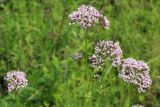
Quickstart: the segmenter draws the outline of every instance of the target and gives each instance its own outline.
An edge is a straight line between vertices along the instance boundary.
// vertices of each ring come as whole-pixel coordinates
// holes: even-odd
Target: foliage
[[[129,107],[136,104],[141,104],[147,107],[160,107],[160,87],[159,89],[160,81],[160,42],[160,19],[159,21],[160,13],[160,0],[91,0],[15,0],[0,0],[0,74],[1,76],[11,70],[21,70],[25,72],[29,81],[28,87],[22,90],[8,94],[1,92],[0,105],[3,107],[47,107],[51,106],[60,107]],[[134,86],[127,84],[118,78],[118,73],[115,68],[111,68],[108,60],[103,71],[98,79],[93,78],[93,69],[89,67],[84,58],[77,60],[73,60],[71,56],[76,53],[87,51],[88,56],[92,54],[94,45],[98,40],[108,40],[119,41],[122,48],[124,57],[131,57],[148,62],[151,69],[151,76],[153,83],[148,91],[143,94],[139,94]],[[69,26],[68,15],[82,4],[89,4],[93,6],[102,13],[107,16],[111,23],[109,30],[106,30],[101,27],[97,26],[90,28],[86,33],[76,25]],[[86,47],[84,38],[87,38],[87,49]]]

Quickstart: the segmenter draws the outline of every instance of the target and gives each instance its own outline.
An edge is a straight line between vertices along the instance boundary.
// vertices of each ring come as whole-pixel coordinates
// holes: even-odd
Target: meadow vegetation
[[[0,106],[3,107],[130,107],[136,104],[140,104],[146,107],[160,107],[160,29],[160,0],[0,0],[0,73],[1,79],[8,71],[15,70],[22,70],[27,74],[28,84],[26,88],[10,93],[5,92],[3,87],[3,80],[0,81]],[[86,56],[92,55],[95,44],[101,40],[107,40],[118,41],[123,51],[123,57],[125,58],[132,57],[138,60],[144,60],[150,68],[150,74],[152,81],[151,87],[144,93],[139,93],[135,87],[135,86],[125,83],[122,79],[118,78],[118,73],[116,69],[112,67],[110,61],[106,60],[104,69],[98,73],[98,77],[93,76],[94,69],[90,67],[89,63],[86,62]],[[86,32],[77,25],[69,25],[69,21],[68,16],[76,9],[83,4],[95,6],[94,7],[106,16],[110,22],[110,28],[106,30],[99,25],[94,26],[90,28]],[[77,53],[82,53],[83,57],[79,59],[73,59],[73,56]]]

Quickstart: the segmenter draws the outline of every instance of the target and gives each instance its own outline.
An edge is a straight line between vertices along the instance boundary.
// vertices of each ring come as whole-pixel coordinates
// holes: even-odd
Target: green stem
[[[9,93],[9,96],[15,100],[16,100],[15,97],[16,96]]]
[[[88,35],[87,30],[85,30],[85,70],[87,73],[88,67],[88,55],[87,51],[88,47],[87,49],[88,45],[88,40],[87,42],[88,38],[87,39]]]
[[[19,102],[20,104],[19,99],[19,90],[16,90],[16,93],[14,94],[15,98],[16,106],[19,107]]]
[[[39,92],[45,88],[45,85],[43,86],[36,91],[35,92],[35,93],[30,96],[26,101],[25,104],[29,101],[33,99]]]
[[[86,61],[87,64],[88,60],[88,55],[87,51],[88,43],[87,39],[89,38],[87,38],[88,34],[86,29],[85,36],[85,49]]]
[[[105,74],[104,78],[105,77],[108,75],[112,68],[112,65],[110,65],[110,66]]]
[[[158,56],[156,57],[151,59],[147,62],[148,64],[160,58],[160,56]]]
[[[85,72],[87,72],[87,76],[88,86],[88,92],[90,92],[91,90],[91,94],[92,94],[91,88],[92,88],[92,81],[90,81],[90,76],[91,76],[89,71],[88,68],[88,33],[86,29],[85,31]],[[89,106],[91,106],[92,102],[92,95],[89,97],[88,101],[89,99]]]

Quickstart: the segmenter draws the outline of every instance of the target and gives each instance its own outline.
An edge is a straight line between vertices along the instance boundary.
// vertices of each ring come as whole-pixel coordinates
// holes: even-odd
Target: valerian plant
[[[142,61],[138,61],[132,58],[123,59],[122,50],[119,44],[119,42],[107,41],[102,40],[102,41],[97,42],[94,49],[94,53],[89,59],[91,63],[90,65],[95,68],[99,67],[97,68],[103,69],[103,65],[105,65],[105,59],[109,59],[111,62],[113,67],[116,67],[119,73],[118,77],[124,80],[125,82],[134,84],[135,85],[138,87],[138,91],[141,92],[145,92],[147,88],[149,88],[152,82],[149,75],[149,69],[148,65],[144,62]],[[71,14],[69,15],[70,23],[71,24],[75,24],[75,23],[79,24],[82,29],[86,29],[93,26],[98,23],[102,24],[103,27],[108,29],[110,24],[109,20],[106,17],[99,13],[99,12],[96,8],[89,5],[82,5],[75,11]]]
[[[149,74],[149,69],[148,64],[142,61],[138,61],[132,58],[123,59],[122,51],[120,46],[119,43],[119,42],[107,41],[99,41],[95,46],[94,50],[94,54],[89,58],[91,63],[92,67],[97,68],[98,68],[102,69],[105,61],[105,59],[109,59],[111,61],[112,65],[112,66],[117,68],[119,75],[117,76],[125,81],[125,82],[133,84],[137,86],[139,92],[145,92],[147,88],[149,88],[152,83],[152,79],[151,81]]]

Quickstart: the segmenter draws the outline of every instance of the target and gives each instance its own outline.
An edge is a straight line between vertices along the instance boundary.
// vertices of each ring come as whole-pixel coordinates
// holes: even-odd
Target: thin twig
[[[158,56],[156,57],[151,59],[147,62],[148,64],[158,59],[159,57],[160,59],[160,56]]]
[[[112,65],[111,64],[104,76],[105,78],[111,70],[112,69]]]
[[[35,95],[39,93],[42,89],[44,89],[45,86],[42,87],[38,90],[32,95],[28,98],[26,102],[29,101],[34,98]]]

